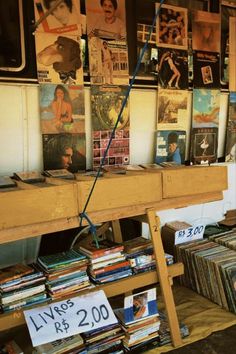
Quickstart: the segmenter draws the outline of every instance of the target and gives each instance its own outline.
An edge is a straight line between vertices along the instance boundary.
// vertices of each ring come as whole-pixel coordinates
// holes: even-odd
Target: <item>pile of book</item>
[[[33,354],[60,354],[69,353],[74,354],[72,353],[81,354],[87,354],[87,350],[85,348],[84,342],[80,334],[79,334],[68,337],[48,343],[40,345],[34,348]]]
[[[37,270],[33,266],[21,264],[17,264],[12,266],[4,268],[0,270],[0,308],[2,312],[6,312],[13,311],[20,308],[41,303],[47,301],[47,296],[45,286],[45,277],[43,273]]]
[[[135,274],[156,269],[156,263],[155,258],[152,241],[141,236],[124,242],[124,251],[126,258],[130,263],[130,265],[134,274]],[[165,255],[166,259],[167,265],[173,264],[173,256],[166,253]]]
[[[206,297],[212,301],[218,304],[227,310],[236,313],[235,291],[236,285],[236,252],[215,242],[205,239],[203,240],[181,244],[176,246],[176,251],[178,260],[184,263],[185,272],[180,278],[183,285],[191,288],[200,294]]]
[[[132,272],[129,261],[126,260],[123,252],[124,246],[105,239],[99,241],[99,248],[96,247],[95,242],[91,239],[84,239],[79,245],[80,252],[84,253],[89,259],[90,265],[89,263],[88,271],[90,278],[97,284],[109,282],[123,278],[132,275]]]
[[[86,256],[75,250],[67,251],[45,256],[40,256],[37,261],[38,265],[43,271],[46,277],[46,285],[48,293],[51,299],[55,299],[59,298],[63,296],[73,294],[81,290],[92,287],[88,276],[87,271],[88,260]]]
[[[120,354],[124,353],[123,349],[122,340],[124,337],[124,333],[120,325],[121,324],[113,324],[104,327],[81,334],[85,342],[87,351],[88,354],[93,354],[97,353],[104,354]]]
[[[124,308],[119,308],[114,310],[115,313],[120,322],[125,333],[125,336],[123,340],[123,344],[126,351],[140,353],[143,347],[149,343],[158,340],[159,336],[159,330],[160,324],[159,315],[157,307],[156,294],[156,289],[154,288],[129,296],[125,297],[124,302]]]

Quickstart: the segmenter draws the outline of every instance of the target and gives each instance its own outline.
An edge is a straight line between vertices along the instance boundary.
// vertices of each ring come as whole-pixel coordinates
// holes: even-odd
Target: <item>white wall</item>
[[[11,174],[16,171],[29,170],[42,170],[42,145],[40,127],[38,97],[38,85],[19,86],[0,83],[0,175]],[[157,93],[155,89],[132,89],[130,96],[130,155],[131,163],[137,164],[147,162],[153,162],[155,149],[156,105],[157,97]],[[161,219],[162,223],[169,220],[178,219],[185,220],[192,223],[199,221],[208,223],[221,220],[226,210],[232,209],[236,208],[236,164],[227,164],[228,168],[229,182],[229,190],[224,192],[224,200],[222,201],[180,209],[160,212]],[[218,157],[223,156],[227,110],[227,93],[222,93],[221,98],[220,120],[219,131],[219,146]],[[90,94],[90,89],[85,87],[86,113],[86,122],[87,168],[91,168],[91,158],[92,154],[91,147]],[[188,111],[191,115],[191,104]]]

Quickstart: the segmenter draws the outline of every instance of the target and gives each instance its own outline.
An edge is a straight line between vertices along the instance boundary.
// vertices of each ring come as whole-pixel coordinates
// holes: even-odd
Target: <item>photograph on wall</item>
[[[190,159],[193,164],[198,164],[211,163],[216,162],[217,158],[218,136],[218,128],[193,128],[191,132],[191,149]]]
[[[69,84],[70,85],[74,84],[79,85],[83,85],[83,77],[82,54],[80,42],[80,37],[76,36],[60,35],[49,33],[45,34],[45,33],[36,32],[35,35],[36,52],[37,70],[38,79],[39,83]]]
[[[188,114],[188,91],[184,90],[177,90],[159,89],[157,97],[158,102],[157,103],[157,112],[158,116],[157,121],[157,130],[187,130],[189,117]]]
[[[209,12],[197,10],[192,11],[192,49],[195,50],[211,52],[220,52],[220,14],[216,13]]]
[[[80,0],[66,0],[62,1],[56,6],[56,0],[34,0],[35,20],[40,22],[36,30],[40,32],[63,33],[69,32],[72,34],[81,36],[82,32],[81,22],[80,7]]]
[[[141,76],[148,77],[153,79],[157,77],[158,69],[158,51],[155,45],[148,44],[144,53],[142,57],[138,72],[138,75]],[[137,61],[138,61],[142,52],[143,48],[143,43],[139,42],[137,42]]]
[[[62,133],[64,134],[42,134],[43,144],[43,160],[44,170],[48,170],[65,169],[73,173],[77,172],[79,170],[86,170],[86,152],[85,135],[84,133],[78,134]]]
[[[188,89],[189,85],[188,80],[188,52],[183,50],[160,48],[158,50],[158,85],[165,88]]]
[[[41,130],[43,134],[50,134],[66,132],[71,133],[85,133],[85,113],[84,90],[84,86],[68,85],[64,85],[44,84],[40,86],[39,94],[40,108]]]
[[[220,99],[220,90],[200,89],[193,89],[193,107],[192,124],[193,128],[202,127],[218,127],[219,123]]]
[[[225,155],[225,161],[228,162],[236,162],[236,92],[230,92],[229,95],[229,103],[228,120],[226,130],[226,136]]]
[[[114,41],[101,39],[97,37],[91,37],[89,40],[89,56],[90,80],[93,85],[99,84],[110,85],[128,85],[129,81],[128,62],[128,50],[126,42],[122,41]]]
[[[167,130],[163,131],[157,131],[156,136],[156,152],[155,163],[160,164],[166,162],[177,164],[177,165],[184,164],[185,159],[186,145],[186,131],[172,130]]]
[[[94,131],[103,130],[112,130],[117,120],[124,100],[127,92],[127,87],[123,86],[108,86],[92,85],[91,88],[91,107],[92,123],[92,127]],[[117,130],[124,129],[129,129],[130,120],[129,119],[129,102],[127,101],[122,113],[120,120],[117,126]]]
[[[160,9],[159,16],[157,16],[156,29],[156,42],[158,47],[174,48],[183,49],[188,49],[188,19],[187,8],[178,7],[169,5],[163,4]],[[156,3],[156,11],[160,5]]]
[[[95,36],[104,39],[122,40],[126,40],[126,19],[125,0],[86,0],[86,7],[87,29],[87,33],[88,37]]]
[[[117,165],[124,165],[129,164],[130,159],[129,142],[129,129],[123,130],[117,130],[109,148],[106,157],[104,161],[104,165],[110,165],[108,166]],[[101,131],[93,131],[93,168],[100,166],[102,161],[111,136],[112,132],[111,130],[105,130]]]
[[[193,86],[196,88],[220,88],[220,54],[218,53],[198,51],[193,51]]]

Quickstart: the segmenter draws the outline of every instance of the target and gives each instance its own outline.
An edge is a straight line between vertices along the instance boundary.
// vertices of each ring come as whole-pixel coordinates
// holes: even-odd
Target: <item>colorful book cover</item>
[[[74,250],[70,250],[68,251],[62,252],[45,256],[42,256],[38,257],[38,261],[40,265],[47,269],[54,268],[58,267],[56,266],[66,265],[86,259],[86,256]]]
[[[99,248],[98,248],[93,240],[87,240],[84,242],[82,241],[79,245],[79,249],[86,254],[93,258],[96,258],[115,253],[123,251],[124,247],[123,245],[111,241],[104,239],[106,240],[103,240],[99,241]]]
[[[164,4],[163,3],[160,9],[159,16],[157,16],[156,31],[157,36],[156,41],[158,47],[175,48],[182,49],[188,49],[188,12],[187,8],[178,7]],[[156,4],[156,10],[159,8],[160,4]]]
[[[225,156],[225,161],[228,162],[236,162],[236,92],[230,92],[229,97],[229,103],[228,120],[226,130],[226,137]]]
[[[188,52],[183,50],[160,48],[158,50],[158,84],[163,88],[188,89],[189,85],[188,80]]]
[[[219,123],[220,99],[220,90],[210,89],[193,89],[193,103],[192,126],[193,128],[208,127],[218,127]]]
[[[157,131],[156,144],[156,156],[155,163],[159,164],[167,162],[173,163],[179,165],[184,164],[185,159],[186,145],[186,131],[181,131],[170,130],[166,131]]]
[[[211,163],[216,162],[217,158],[218,135],[218,128],[193,128],[191,134],[191,154],[190,159],[194,164]]]
[[[217,53],[198,51],[193,51],[193,86],[196,88],[220,88],[220,55],[221,54]]]
[[[34,269],[29,266],[22,264],[17,264],[12,266],[11,266],[1,269],[0,270],[0,284],[3,284],[10,281],[21,278],[21,277],[34,272]]]

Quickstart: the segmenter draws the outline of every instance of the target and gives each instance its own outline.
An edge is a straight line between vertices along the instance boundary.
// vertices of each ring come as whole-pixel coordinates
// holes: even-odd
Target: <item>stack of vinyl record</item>
[[[74,354],[72,353],[81,354],[87,354],[87,351],[85,347],[84,342],[80,334],[79,334],[68,337],[48,343],[40,345],[34,348],[34,350],[33,354],[62,354],[67,353]]]
[[[126,351],[130,352],[137,351],[137,353],[141,352],[142,348],[152,341],[157,341],[159,337],[159,333],[158,331],[160,327],[159,312],[158,314],[156,299],[156,289],[149,289],[149,290],[133,295],[126,297],[124,304],[124,308],[115,309],[114,311],[120,322],[125,333],[125,336],[123,340],[123,344]]]
[[[47,279],[46,284],[49,296],[53,299],[59,298],[63,296],[73,294],[81,290],[91,287],[91,284],[88,276],[87,271],[88,260],[86,256],[74,250],[67,251],[50,255],[38,257],[38,266],[43,270],[45,274]]]
[[[47,301],[47,296],[45,286],[45,277],[43,272],[37,271],[33,266],[21,264],[17,264],[0,270],[0,308],[2,312],[7,312],[15,310],[24,307],[41,303]]]
[[[122,340],[124,337],[124,333],[121,328],[120,324],[113,324],[98,329],[87,332],[82,334],[85,342],[88,354],[93,354],[97,353],[104,354],[120,354],[124,353],[123,349]]]
[[[132,271],[129,262],[125,259],[125,255],[123,253],[124,246],[122,244],[118,244],[105,239],[99,242],[99,248],[96,247],[94,241],[90,240],[85,240],[85,242],[79,244],[79,250],[85,254],[90,259],[90,264],[88,268],[88,272],[92,280],[97,284],[109,282],[123,278],[132,275]]]
[[[129,260],[132,269],[134,274],[152,270],[156,268],[156,264],[152,241],[141,236],[142,237],[137,237],[131,240],[126,241],[123,243],[124,247],[124,251],[126,256],[126,259]],[[167,265],[173,264],[173,256],[165,253]]]

